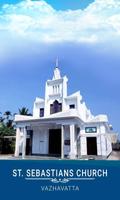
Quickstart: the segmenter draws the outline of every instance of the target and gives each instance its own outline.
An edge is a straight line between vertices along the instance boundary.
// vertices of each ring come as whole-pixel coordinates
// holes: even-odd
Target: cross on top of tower
[[[59,65],[59,61],[57,56],[56,61],[56,67],[57,69]]]
[[[60,71],[58,67],[59,66],[58,57],[56,59],[55,67],[54,71],[53,80],[60,79],[61,78]]]

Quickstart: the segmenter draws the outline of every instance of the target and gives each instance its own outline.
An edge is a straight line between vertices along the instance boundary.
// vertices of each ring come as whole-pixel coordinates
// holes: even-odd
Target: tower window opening
[[[50,105],[50,114],[57,113],[57,112],[61,112],[62,110],[62,104],[60,103],[56,100],[53,102],[54,103]]]
[[[75,109],[75,104],[72,104],[70,105],[69,106],[70,109]]]
[[[44,117],[44,108],[40,108],[40,117]]]

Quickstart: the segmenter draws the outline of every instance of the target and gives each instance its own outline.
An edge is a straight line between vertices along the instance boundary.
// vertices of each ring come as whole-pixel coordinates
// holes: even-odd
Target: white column
[[[87,137],[82,135],[81,138],[81,144],[80,142],[81,148],[81,156],[87,155]]]
[[[74,125],[70,125],[70,157],[71,159],[75,159],[76,155],[75,151],[76,153],[75,144],[75,125],[73,124]]]
[[[61,129],[61,159],[64,159],[64,126],[62,124]]]
[[[24,127],[23,136],[23,140],[22,153],[22,158],[24,159],[25,158],[26,150],[26,140],[27,132],[26,127]]]
[[[20,129],[21,128],[17,127],[16,132],[16,138],[15,151],[15,157],[18,157],[19,155],[19,150],[20,136]]]

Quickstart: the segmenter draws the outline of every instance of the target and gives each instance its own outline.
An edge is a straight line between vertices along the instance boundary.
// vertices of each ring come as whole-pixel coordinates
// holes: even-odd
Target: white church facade
[[[62,159],[67,158],[73,159],[86,158],[91,156],[105,158],[109,156],[112,151],[112,147],[111,142],[109,135],[111,133],[111,129],[106,115],[93,116],[83,100],[81,95],[79,91],[72,94],[68,96],[67,90],[67,86],[68,78],[65,76],[61,77],[60,71],[57,62],[54,70],[54,74],[52,79],[46,81],[45,90],[45,99],[37,97],[35,100],[33,108],[33,116],[15,115],[16,131],[16,137],[15,156],[17,157],[21,154],[23,158],[27,155],[55,156],[61,157]]]

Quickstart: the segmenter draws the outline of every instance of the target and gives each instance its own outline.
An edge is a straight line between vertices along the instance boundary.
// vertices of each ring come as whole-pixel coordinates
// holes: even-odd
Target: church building
[[[15,156],[19,157],[21,154],[23,159],[27,155],[36,155],[43,156],[57,157],[62,159],[66,158],[71,159],[82,159],[91,157],[104,159],[108,157],[112,151],[111,139],[110,138],[111,128],[109,124],[107,116],[102,114],[95,116],[93,116],[83,100],[79,90],[72,94],[68,95],[67,88],[68,79],[67,76],[61,76],[60,70],[58,65],[58,61],[56,61],[56,65],[54,71],[52,79],[46,81],[45,88],[45,95],[44,99],[36,96],[33,107],[33,116],[15,115],[16,131],[16,137]]]

